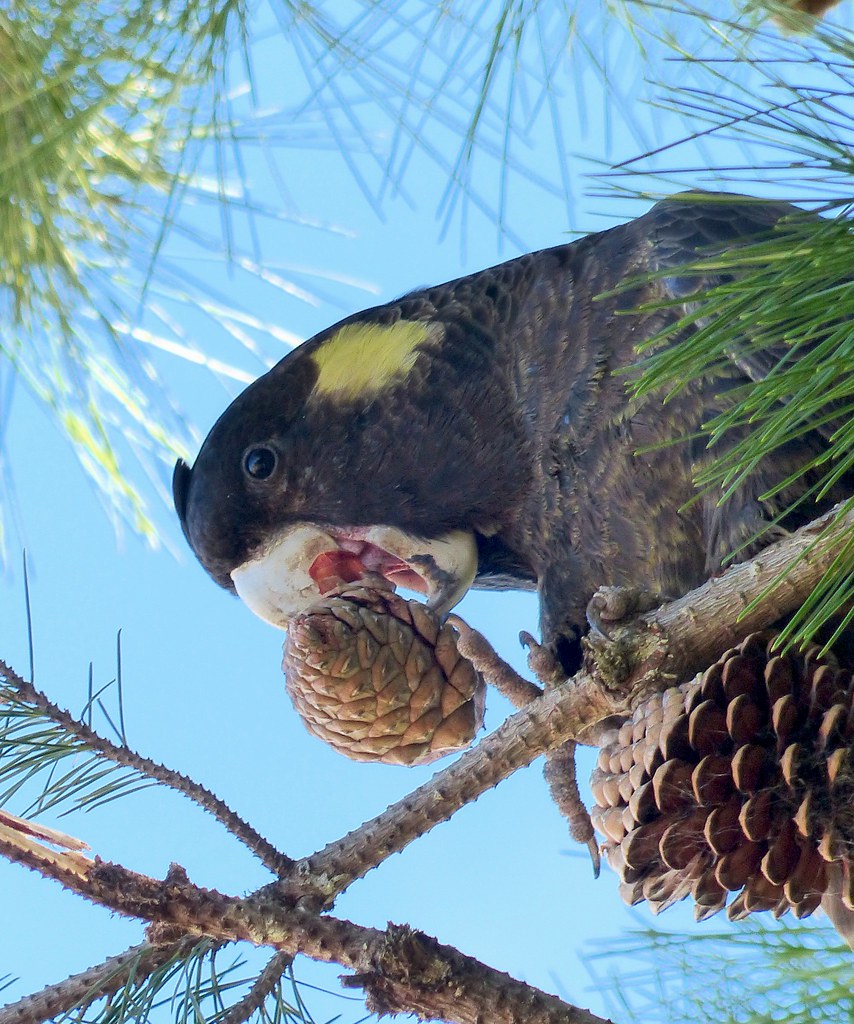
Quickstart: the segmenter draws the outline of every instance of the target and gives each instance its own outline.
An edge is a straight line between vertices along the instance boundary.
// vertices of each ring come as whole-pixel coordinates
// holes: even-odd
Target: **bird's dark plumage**
[[[571,668],[588,601],[600,585],[630,585],[668,596],[680,595],[705,580],[729,554],[808,488],[810,477],[782,488],[770,502],[759,497],[788,477],[826,445],[820,430],[776,450],[721,507],[716,492],[696,498],[694,479],[711,456],[696,430],[730,402],[728,394],[770,367],[767,354],[732,362],[662,404],[660,396],[630,399],[623,372],[636,358],[636,345],[683,316],[692,294],[712,281],[684,269],[699,256],[736,246],[768,233],[793,207],[732,197],[682,196],[660,203],[637,221],[529,255],[352,316],[301,345],[239,396],[212,429],[192,470],[179,462],[174,479],[175,503],[187,538],[205,568],[223,587],[235,588],[269,619],[286,622],[292,597],[270,593],[270,575],[255,572],[274,548],[288,553],[269,570],[275,575],[296,566],[301,601],[325,572],[358,575],[360,565],[388,574],[435,560],[432,590],[446,585],[436,579],[465,574],[465,542],[477,556],[475,585],[538,589],[543,636]],[[463,554],[444,566],[444,554],[418,547],[445,540]],[[649,447],[680,436],[689,439],[651,451]],[[369,532],[374,526],[392,528],[387,535]],[[616,286],[635,280],[631,287],[613,295]],[[625,313],[657,302],[658,309]]]

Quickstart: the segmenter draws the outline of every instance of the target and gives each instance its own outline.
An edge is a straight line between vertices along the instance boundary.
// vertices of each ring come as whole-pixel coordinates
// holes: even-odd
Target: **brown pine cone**
[[[819,659],[817,648],[779,656],[769,649],[775,635],[766,631],[748,637],[695,680],[646,700],[623,726],[604,737],[591,784],[596,804],[591,819],[606,839],[602,852],[622,878],[621,895],[631,905],[646,899],[656,913],[691,894],[699,921],[726,907],[729,918],[737,921],[753,911],[770,910],[778,917],[790,910],[799,918],[816,910],[827,886],[827,864],[837,861],[842,869],[844,904],[854,910],[854,880],[851,868],[854,851],[854,689],[851,672],[839,670],[833,658]]]
[[[471,664],[457,652],[455,632],[422,603],[406,600],[389,591],[359,587],[341,587],[289,623],[283,662],[287,689],[308,730],[353,760],[409,765],[424,764],[468,746],[483,723],[485,684]]]
[[[818,18],[821,17],[840,2],[840,0],[788,0],[790,6],[797,10],[811,15]],[[784,21],[778,14],[777,20]]]

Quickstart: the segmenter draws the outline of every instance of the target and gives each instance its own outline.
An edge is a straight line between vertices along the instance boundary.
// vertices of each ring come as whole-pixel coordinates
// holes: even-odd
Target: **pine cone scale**
[[[773,634],[753,634],[692,682],[652,697],[636,709],[631,719],[604,737],[591,784],[595,802],[593,823],[605,837],[603,852],[621,878],[621,895],[632,904],[645,899],[656,913],[689,894],[694,899],[697,918],[705,919],[725,908],[733,920],[758,911],[806,917],[819,906],[833,869],[842,880],[843,899],[854,905],[854,759],[848,749],[854,739],[854,686],[850,672],[840,670],[832,656],[822,659],[814,648],[802,654],[779,654],[772,650]]]

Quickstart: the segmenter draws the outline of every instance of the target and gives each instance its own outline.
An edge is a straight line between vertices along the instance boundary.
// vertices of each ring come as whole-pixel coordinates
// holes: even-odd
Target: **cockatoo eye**
[[[246,474],[256,480],[262,480],[270,477],[276,468],[277,456],[274,450],[266,446],[252,447],[245,453],[243,461],[243,469]]]

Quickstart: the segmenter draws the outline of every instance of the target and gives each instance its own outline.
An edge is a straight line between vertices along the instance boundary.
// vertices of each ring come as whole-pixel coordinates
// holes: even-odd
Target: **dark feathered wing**
[[[712,301],[718,315],[698,318],[698,325],[704,329],[704,348],[722,347],[732,336],[732,321],[724,322],[720,315],[741,317],[744,333],[739,346],[726,345],[726,355],[749,381],[762,381],[782,365],[786,366],[815,353],[822,337],[808,336],[803,327],[814,322],[814,306],[802,289],[815,288],[815,277],[803,265],[815,262],[824,237],[840,229],[840,225],[788,204],[746,199],[735,203],[732,196],[708,194],[684,203],[690,193],[659,204],[644,219],[653,221],[654,266],[669,297],[688,301],[693,293],[706,293],[723,285],[730,285],[730,296]],[[828,439],[849,420],[848,402],[829,400],[822,410],[828,418],[809,427]],[[825,267],[820,286],[828,294],[827,329],[835,323],[832,294],[833,285],[850,285],[851,275],[834,281]],[[714,268],[715,256],[729,252],[728,268]],[[764,331],[751,329],[750,310]],[[699,304],[688,302],[688,308],[702,311],[702,299]],[[829,416],[835,408],[841,413],[838,417]],[[733,250],[741,250],[733,260]]]
[[[695,482],[712,461],[743,440],[749,427],[736,427],[712,450],[699,428],[729,407],[747,383],[763,379],[789,350],[784,343],[754,349],[748,320],[743,346],[728,350],[707,376],[687,384],[665,404],[662,392],[634,401],[627,395],[625,369],[634,361],[637,345],[669,329],[668,347],[690,340],[705,323],[703,319],[674,326],[697,308],[691,297],[732,279],[731,270],[714,266],[714,254],[748,245],[766,246],[780,219],[800,216],[789,204],[757,202],[733,197],[684,195],[661,203],[636,221],[577,243],[567,346],[575,347],[583,368],[564,377],[566,402],[552,405],[552,435],[542,439],[551,468],[542,477],[544,504],[550,511],[540,583],[545,638],[552,643],[585,629],[585,606],[592,592],[603,583],[640,587],[666,597],[679,595],[700,584],[737,549],[745,556],[780,534],[767,524],[799,500],[817,480],[817,472],[798,473],[826,449],[826,435],[837,424],[811,425],[802,435],[776,447],[722,504],[720,487],[698,494]],[[842,481],[818,507],[811,499],[782,519],[782,526],[793,528],[852,491],[852,480]]]

